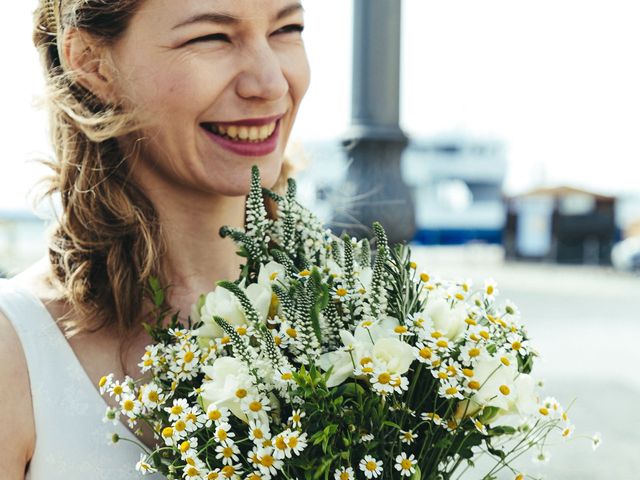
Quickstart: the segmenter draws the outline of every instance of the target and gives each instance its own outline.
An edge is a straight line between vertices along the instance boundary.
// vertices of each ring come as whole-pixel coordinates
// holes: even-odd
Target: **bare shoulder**
[[[3,407],[0,411],[0,445],[4,445],[0,452],[0,467],[3,472],[3,478],[24,480],[26,467],[33,454],[35,446],[35,426],[27,361],[19,338],[11,321],[0,311],[0,403]],[[53,300],[56,295],[48,281],[48,264],[45,260],[35,264],[14,278],[14,281],[30,291],[45,303]]]
[[[0,443],[3,447],[0,451],[0,467],[3,471],[3,477],[11,480],[24,479],[26,465],[32,457],[35,445],[35,429],[27,364],[20,341],[11,323],[4,315],[0,312],[0,406],[0,426]]]

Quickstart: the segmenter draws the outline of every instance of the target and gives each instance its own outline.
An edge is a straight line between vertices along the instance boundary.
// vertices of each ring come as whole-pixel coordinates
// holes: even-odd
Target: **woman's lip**
[[[261,142],[239,141],[234,141],[213,133],[201,126],[201,128],[208,137],[212,141],[226,150],[230,151],[238,155],[252,157],[268,155],[277,149],[279,141],[279,135],[281,122],[277,119],[276,127],[273,133],[265,140]]]
[[[258,126],[267,125],[274,122],[278,121],[285,115],[283,114],[268,117],[256,118],[225,122],[208,122],[216,125],[225,126],[235,125],[240,126]]]

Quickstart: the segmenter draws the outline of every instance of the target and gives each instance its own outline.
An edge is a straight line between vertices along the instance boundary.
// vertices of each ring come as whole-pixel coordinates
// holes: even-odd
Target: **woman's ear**
[[[76,82],[92,93],[105,103],[111,103],[113,94],[113,87],[114,75],[112,64],[109,60],[106,47],[99,45],[88,33],[76,28],[69,28],[63,34],[61,54],[63,67],[72,74]]]

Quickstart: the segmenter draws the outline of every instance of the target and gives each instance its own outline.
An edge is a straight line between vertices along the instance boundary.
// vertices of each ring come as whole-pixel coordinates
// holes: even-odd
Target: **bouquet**
[[[496,283],[489,281],[476,290],[469,281],[443,281],[418,272],[407,245],[389,246],[382,226],[374,223],[375,249],[368,241],[336,236],[296,200],[296,183],[290,179],[285,196],[262,188],[258,169],[254,167],[244,230],[223,228],[220,235],[232,237],[246,261],[237,280],[220,282],[214,291],[200,297],[185,325],[165,306],[165,292],[157,280],[150,280],[149,291],[155,306],[155,322],[144,325],[156,343],[148,346],[140,364],[146,379],[119,381],[109,374],[100,381],[101,392],[119,399],[119,409],[107,409],[107,418],[117,421],[124,414],[133,429],[140,422],[152,427],[158,444],[151,452],[145,447],[136,468],[142,473],[159,472],[171,479],[370,479],[375,478],[448,479],[473,466],[481,454],[493,459],[492,467],[482,478],[493,479],[500,470],[511,470],[513,478],[524,479],[511,462],[528,449],[542,449],[551,436],[569,437],[574,429],[561,405],[553,398],[540,399],[531,371],[536,354],[515,304],[498,304]],[[267,216],[265,197],[275,201],[279,210],[274,220]]]

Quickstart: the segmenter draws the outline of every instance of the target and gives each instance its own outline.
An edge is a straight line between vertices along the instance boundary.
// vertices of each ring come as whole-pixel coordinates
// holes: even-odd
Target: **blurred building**
[[[0,210],[0,277],[13,275],[35,261],[46,253],[45,233],[46,223],[31,212],[22,210]]]
[[[402,176],[414,199],[417,231],[413,240],[418,243],[430,245],[441,244],[451,245],[476,241],[500,245],[506,216],[502,190],[507,168],[505,148],[503,142],[458,136],[445,138],[427,139],[411,139],[402,156]],[[305,143],[302,152],[294,152],[294,157],[306,157],[303,168],[297,177],[300,185],[299,192],[302,200],[324,219],[329,219],[332,211],[343,209],[348,212],[351,205],[369,201],[366,194],[352,199],[335,187],[341,184],[347,169],[346,156],[338,142]]]
[[[540,188],[507,199],[507,221],[503,236],[506,258],[511,259],[541,260],[560,263],[577,264],[610,265],[612,248],[619,235],[615,224],[616,198],[566,186],[552,188]]]

